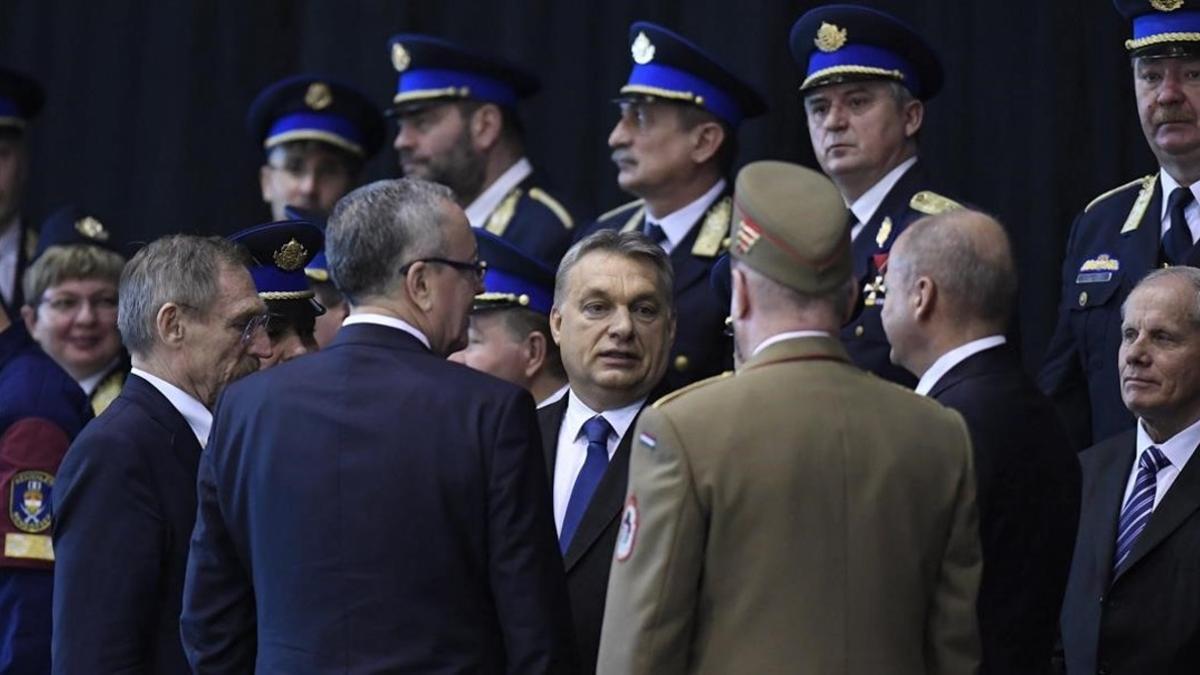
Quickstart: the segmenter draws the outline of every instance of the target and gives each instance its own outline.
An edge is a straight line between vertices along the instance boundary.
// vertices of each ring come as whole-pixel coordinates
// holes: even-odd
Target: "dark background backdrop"
[[[397,31],[441,34],[524,63],[543,77],[543,91],[523,105],[530,155],[575,202],[593,215],[628,200],[617,188],[605,141],[617,114],[610,101],[630,69],[626,27],[638,18],[664,23],[704,46],[766,94],[771,111],[742,127],[740,163],[770,157],[814,165],[798,95],[799,74],[785,44],[791,24],[805,10],[822,2],[789,0],[647,0],[482,2],[478,0],[191,0],[1,0],[0,5],[0,63],[32,74],[47,86],[48,104],[32,131],[32,175],[24,212],[35,223],[61,204],[76,203],[92,210],[124,241],[143,241],[164,233],[186,231],[223,234],[270,219],[258,191],[259,145],[244,132],[243,115],[259,88],[294,72],[322,72],[357,84],[385,106],[395,85],[386,39]],[[866,1],[909,21],[941,52],[947,72],[946,85],[927,111],[921,155],[951,195],[991,211],[1005,222],[1014,240],[1021,274],[1020,322],[1027,364],[1036,363],[1052,330],[1062,249],[1073,214],[1100,192],[1155,169],[1137,123],[1128,60],[1122,44],[1130,29],[1105,0],[1011,0],[999,3],[952,0]],[[366,180],[397,176],[395,152],[388,146],[367,166]]]

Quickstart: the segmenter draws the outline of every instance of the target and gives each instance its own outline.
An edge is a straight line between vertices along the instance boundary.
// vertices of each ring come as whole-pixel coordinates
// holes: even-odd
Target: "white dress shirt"
[[[914,156],[898,165],[852,203],[846,203],[857,221],[851,231],[851,237],[853,242],[865,226],[873,217],[884,199],[907,170],[917,162],[918,157]]]
[[[1184,208],[1184,216],[1192,235],[1192,241],[1200,241],[1200,183],[1193,183],[1189,188],[1193,195],[1193,200]],[[1171,226],[1168,210],[1168,203],[1171,193],[1180,186],[1166,171],[1160,169],[1160,181],[1163,195],[1161,207],[1161,233],[1163,237]]]
[[[506,195],[532,173],[532,166],[527,158],[523,157],[505,171],[470,204],[464,210],[471,226],[477,228],[485,227],[488,219]]]
[[[357,324],[372,324],[385,326],[403,331],[415,337],[428,349],[432,350],[430,341],[421,331],[407,322],[398,318],[375,313],[350,314],[343,322],[342,327]]]
[[[1142,453],[1152,445],[1157,447],[1169,461],[1170,465],[1162,468],[1156,475],[1156,489],[1153,506],[1156,508],[1191,457],[1200,441],[1200,420],[1194,423],[1162,443],[1154,443],[1145,430],[1140,418],[1137,427],[1136,452],[1121,504],[1123,508],[1133,490]]]
[[[569,390],[569,385],[563,385],[563,386],[551,394],[543,400],[537,403],[537,408],[542,408],[552,404],[560,400]]]
[[[583,432],[583,424],[599,413],[609,423],[613,431],[608,438],[607,447],[609,461],[613,457],[621,440],[630,429],[633,422],[647,399],[642,399],[625,407],[598,413],[587,406],[573,392],[567,391],[568,402],[558,437],[553,480],[553,505],[556,528],[560,535],[573,486],[586,460],[588,441]]]
[[[15,292],[16,284],[21,282],[15,278],[19,251],[22,244],[21,237],[21,227],[19,218],[12,220],[7,230],[0,234],[0,294],[4,303],[11,303]]]
[[[763,340],[752,352],[752,357],[758,354],[767,348],[777,343],[792,339],[812,337],[832,337],[832,335],[824,331],[808,330],[792,331],[780,333]]]
[[[120,357],[114,359],[95,373],[82,379],[76,381],[86,394],[90,397],[100,382],[119,364]]]
[[[131,369],[130,374],[142,378],[163,395],[170,403],[184,418],[202,448],[206,446],[212,423],[212,413],[201,402],[174,385],[154,375],[135,367]]]
[[[646,223],[657,223],[664,231],[666,239],[659,244],[667,254],[671,254],[674,249],[689,233],[692,228],[725,188],[727,182],[722,178],[700,197],[687,205],[659,219],[655,219],[648,212],[644,215]]]
[[[926,396],[943,376],[958,364],[977,353],[1005,344],[1007,339],[1002,335],[993,335],[966,343],[943,354],[922,374],[914,392]]]

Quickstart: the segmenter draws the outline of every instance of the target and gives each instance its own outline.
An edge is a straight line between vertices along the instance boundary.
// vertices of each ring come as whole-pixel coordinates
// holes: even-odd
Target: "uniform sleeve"
[[[218,495],[216,472],[213,463],[214,449],[212,445],[201,454],[197,482],[197,517],[190,544],[185,580],[180,628],[182,643],[187,659],[195,674],[253,672],[256,655],[256,607],[251,579],[227,530]],[[222,437],[214,432],[214,443],[219,444]]]
[[[153,481],[144,464],[137,461],[139,448],[123,434],[85,433],[68,452],[58,475],[54,497],[55,524],[53,541],[56,557],[54,578],[52,656],[55,675],[113,672],[144,672],[148,638],[156,633],[166,546],[163,516]]]
[[[669,421],[659,410],[650,407],[642,413],[634,433],[628,491],[612,562],[599,653],[598,673],[667,675],[687,671],[706,537],[705,518],[681,442]]]
[[[509,402],[501,416],[491,454],[489,470],[487,529],[490,585],[504,637],[509,673],[567,673],[575,671],[576,657],[564,570],[552,517],[552,508],[535,409],[529,394],[522,391]]]
[[[926,651],[929,673],[950,675],[977,672],[980,663],[981,647],[976,610],[976,604],[982,569],[982,557],[978,523],[973,453],[967,429],[961,417],[955,412],[959,453],[958,481],[948,536],[928,618]]]

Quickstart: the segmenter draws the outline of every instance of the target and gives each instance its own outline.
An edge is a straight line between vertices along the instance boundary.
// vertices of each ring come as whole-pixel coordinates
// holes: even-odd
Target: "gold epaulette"
[[[1153,178],[1158,174],[1150,174],[1133,180],[1104,192],[1089,202],[1084,208],[1084,212],[1088,211],[1096,204],[1105,199],[1131,187],[1142,184],[1146,181]]]
[[[598,216],[597,221],[601,221],[606,220],[630,208],[640,206],[645,203],[641,198],[621,205]]]
[[[90,400],[94,415],[99,416],[112,402],[120,394],[128,372],[119,367],[101,380],[90,396]]]
[[[541,203],[553,212],[556,217],[561,221],[565,229],[570,230],[574,227],[573,219],[567,210],[559,202],[544,191],[536,187],[532,187],[529,192],[530,198]]]
[[[725,371],[723,373],[695,382],[663,396],[654,402],[652,406],[657,409],[687,393],[712,383],[734,376],[734,371]]]
[[[485,230],[499,237],[503,235],[515,213],[518,203],[523,191],[518,187],[510,191],[502,200],[486,221]]]
[[[911,198],[909,204],[910,208],[927,215],[937,215],[945,212],[964,208],[961,204],[937,193],[930,191],[920,191]]]
[[[695,256],[699,257],[712,258],[721,253],[728,244],[732,213],[732,197],[726,196],[713,204],[707,211],[691,252]]]

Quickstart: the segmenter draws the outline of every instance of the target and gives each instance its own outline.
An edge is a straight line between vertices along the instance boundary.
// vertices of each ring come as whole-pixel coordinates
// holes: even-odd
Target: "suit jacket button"
[[[1087,305],[1088,295],[1086,291],[1082,291],[1079,296],[1078,301],[1079,306],[1083,307]]]
[[[690,364],[688,357],[685,355],[680,354],[675,358],[674,363],[674,367],[677,371],[682,372],[686,371]]]
[[[865,331],[864,326],[860,324],[855,328],[854,333],[856,337],[862,337]]]

